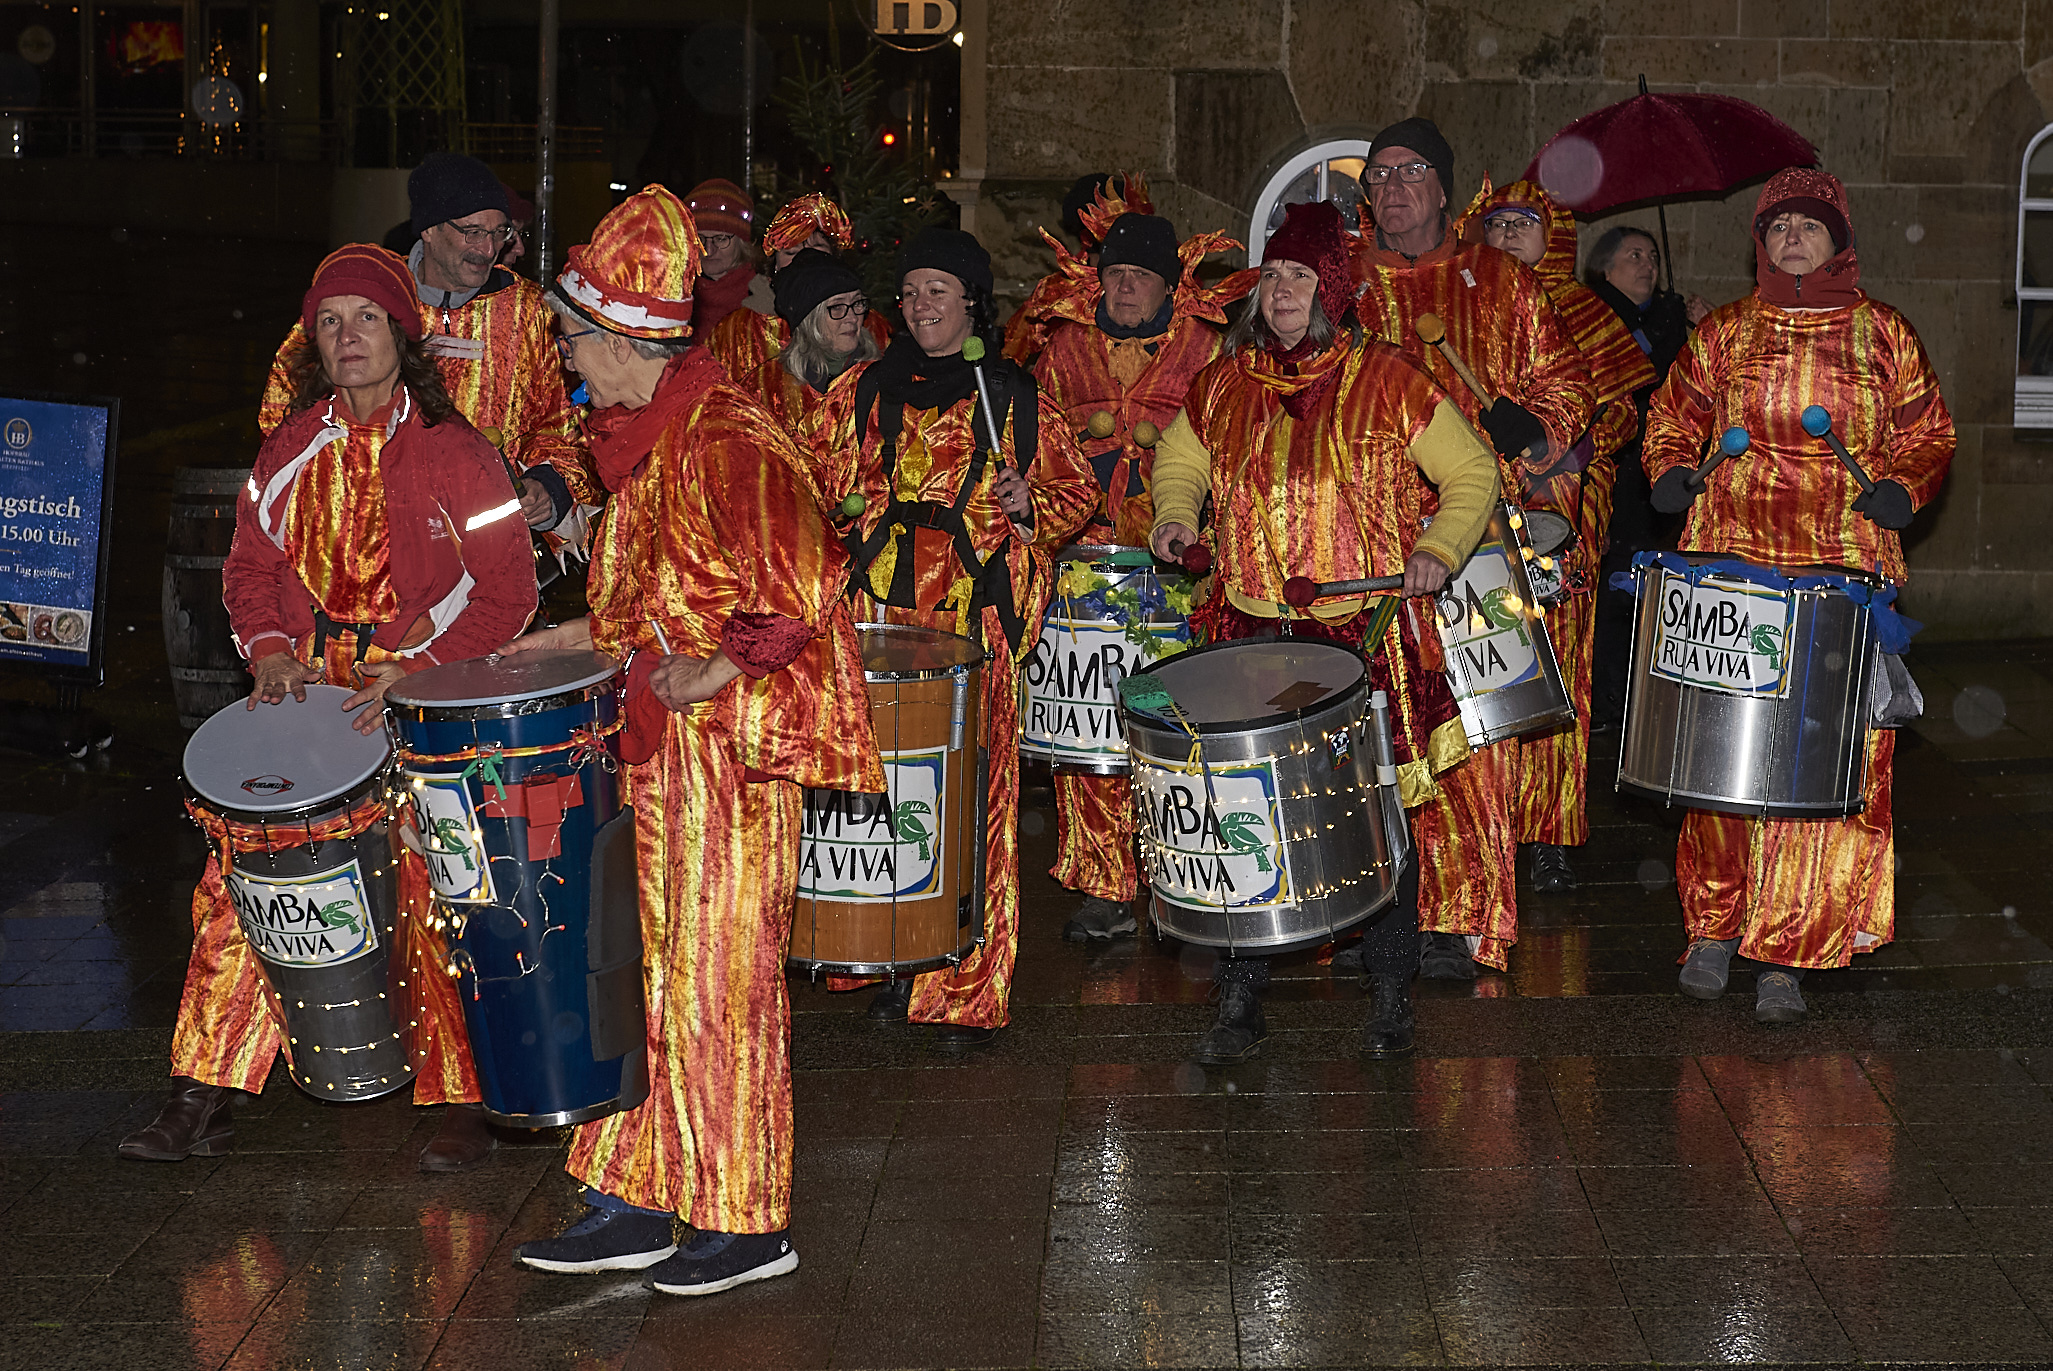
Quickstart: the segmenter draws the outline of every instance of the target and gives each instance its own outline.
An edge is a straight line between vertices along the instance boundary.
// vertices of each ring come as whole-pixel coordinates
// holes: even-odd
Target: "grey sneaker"
[[[1691,944],[1678,978],[1680,992],[1697,999],[1712,1000],[1719,998],[1727,987],[1731,959],[1738,944],[1738,939],[1722,940],[1698,939]]]
[[[1107,941],[1138,934],[1138,923],[1126,902],[1116,902],[1095,896],[1087,896],[1076,913],[1063,929],[1063,939],[1072,942]]]
[[[1800,992],[1797,977],[1786,970],[1762,971],[1757,980],[1757,998],[1755,1016],[1757,1022],[1785,1024],[1801,1022],[1806,1014],[1806,1004]]]

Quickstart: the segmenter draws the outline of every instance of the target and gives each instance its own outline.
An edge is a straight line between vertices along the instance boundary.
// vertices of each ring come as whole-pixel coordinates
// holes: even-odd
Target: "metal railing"
[[[337,121],[291,122],[254,119],[227,125],[207,125],[191,114],[174,111],[99,110],[89,114],[75,109],[0,109],[0,159],[80,157],[246,161],[339,161],[342,135]],[[525,163],[535,157],[536,131],[533,124],[470,123],[463,125],[464,150],[486,161]],[[558,158],[569,161],[606,161],[604,130],[592,127],[558,128]]]

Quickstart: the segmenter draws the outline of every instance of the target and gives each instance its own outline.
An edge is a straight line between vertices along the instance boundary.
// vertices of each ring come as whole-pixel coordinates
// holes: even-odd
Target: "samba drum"
[[[1123,692],[1141,851],[1157,928],[1183,941],[1231,950],[1236,955],[1278,953],[1325,943],[1374,915],[1394,898],[1410,842],[1390,759],[1388,705],[1377,691],[1373,704],[1363,659],[1340,645],[1303,637],[1236,641],[1195,649],[1152,665]]]
[[[485,1107],[494,1121],[528,1129],[576,1123],[638,1106],[648,1093],[644,983],[633,811],[622,809],[618,769],[607,740],[618,729],[617,662],[602,653],[579,650],[541,650],[439,665],[408,676],[388,689],[385,703],[399,742],[401,780],[412,806],[415,833],[441,913]]]
[[[1481,542],[1438,597],[1436,619],[1446,661],[1448,680],[1470,747],[1480,748],[1517,735],[1551,728],[1575,716],[1528,572],[1521,536],[1525,513],[1505,504],[1493,511]]]
[[[1839,818],[1863,809],[1872,675],[1879,670],[1871,598],[1886,583],[1866,572],[1834,567],[1769,568],[1736,561],[1720,553],[1638,553],[1633,562],[1638,607],[1617,784],[1620,788],[1675,804],[1764,818]]]
[[[1074,544],[1057,555],[1058,578],[1037,645],[1020,664],[1022,700],[1021,756],[1063,768],[1107,775],[1127,771],[1126,742],[1120,727],[1118,684],[1128,672],[1187,647],[1193,579],[1177,572],[1159,572],[1148,549]]]
[[[1522,556],[1537,604],[1548,606],[1558,605],[1578,591],[1569,578],[1567,560],[1579,541],[1577,529],[1566,516],[1549,509],[1522,510],[1522,534],[1527,546]]]
[[[908,625],[859,625],[872,720],[889,792],[874,794],[815,789],[805,790],[796,912],[789,947],[790,963],[811,973],[897,976],[959,962],[982,937],[987,759],[979,745],[981,693],[986,652],[966,637]]]
[[[221,852],[224,883],[264,984],[267,999],[284,1031],[291,1079],[316,1099],[366,1101],[403,1088],[416,1073],[403,958],[394,956],[396,875],[387,830],[383,775],[390,750],[386,734],[360,735],[340,706],[353,692],[333,685],[308,685],[304,703],[291,698],[251,710],[240,700],[210,716],[189,739],[183,761],[188,807]]]

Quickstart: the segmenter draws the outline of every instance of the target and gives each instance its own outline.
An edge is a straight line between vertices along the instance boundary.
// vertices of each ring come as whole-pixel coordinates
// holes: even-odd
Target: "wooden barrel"
[[[222,568],[233,539],[236,500],[252,474],[248,468],[181,468],[175,472],[162,585],[162,621],[174,696],[181,726],[192,730],[223,707],[248,695],[252,679],[233,641],[223,595]]]

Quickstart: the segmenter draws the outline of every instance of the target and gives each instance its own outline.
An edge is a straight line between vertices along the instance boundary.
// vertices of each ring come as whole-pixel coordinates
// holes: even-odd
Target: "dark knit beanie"
[[[897,277],[901,284],[910,272],[921,269],[939,270],[955,276],[967,290],[980,286],[986,293],[993,289],[994,278],[989,254],[972,234],[959,229],[928,227],[903,246],[897,260]]]
[[[431,227],[489,209],[510,214],[505,189],[494,173],[482,162],[469,156],[452,152],[431,153],[410,175],[407,182],[412,224],[417,235]]]
[[[1083,211],[1091,207],[1097,194],[1110,181],[1110,173],[1086,173],[1076,180],[1062,201],[1061,226],[1068,234],[1082,242],[1087,251],[1096,246],[1086,233],[1080,218]]]
[[[1127,213],[1116,219],[1107,231],[1101,251],[1100,268],[1122,265],[1138,266],[1155,273],[1173,290],[1181,281],[1183,269],[1178,253],[1178,242],[1172,222],[1159,215]]]
[[[1424,118],[1413,117],[1392,124],[1377,134],[1371,145],[1370,159],[1389,147],[1410,148],[1434,167],[1444,193],[1451,202],[1454,196],[1452,149],[1434,123]]]
[[[817,249],[803,249],[775,274],[772,282],[776,314],[795,329],[822,303],[836,296],[862,289],[860,277],[832,255]]]

